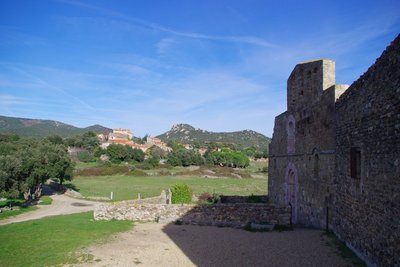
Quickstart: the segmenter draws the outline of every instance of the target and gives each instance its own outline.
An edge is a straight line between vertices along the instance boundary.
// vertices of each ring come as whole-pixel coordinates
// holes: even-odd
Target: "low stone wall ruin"
[[[290,207],[278,207],[272,204],[258,203],[236,203],[224,204],[202,205],[173,205],[161,204],[135,203],[126,201],[115,203],[106,203],[99,206],[94,212],[94,216],[95,220],[110,220],[114,219],[119,220],[146,221],[154,221],[167,223],[178,220],[184,224],[199,225],[227,226],[230,227],[241,228],[250,222],[259,223],[268,223],[286,225],[290,223]]]

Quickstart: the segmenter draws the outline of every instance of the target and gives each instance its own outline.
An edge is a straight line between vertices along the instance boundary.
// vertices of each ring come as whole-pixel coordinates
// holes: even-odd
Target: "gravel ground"
[[[136,224],[132,230],[114,236],[104,244],[96,244],[79,252],[84,257],[90,255],[93,260],[76,266],[177,266],[277,266],[281,267],[290,266],[353,266],[350,262],[337,255],[336,248],[327,245],[327,238],[322,235],[322,231],[306,229],[297,229],[293,231],[279,232],[249,232],[239,229],[198,226],[168,224],[147,223],[143,224]],[[52,205],[41,206],[38,210],[0,221],[0,225],[43,218],[43,217],[83,212],[93,210],[99,202],[88,201],[71,198],[64,195],[52,195],[53,201]]]
[[[77,266],[197,266],[317,266],[352,266],[352,264],[339,256],[335,248],[326,244],[327,239],[322,235],[322,231],[306,229],[297,229],[293,231],[279,232],[249,232],[238,229],[201,226],[192,226],[184,225],[147,223],[145,224],[138,224],[130,231],[116,235],[105,243],[92,246],[83,250],[82,255],[89,254],[94,256],[92,261]]]

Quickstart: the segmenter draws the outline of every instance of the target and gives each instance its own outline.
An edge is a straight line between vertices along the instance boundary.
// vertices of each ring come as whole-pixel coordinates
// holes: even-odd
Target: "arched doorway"
[[[298,181],[297,170],[294,164],[290,162],[287,167],[285,181],[285,198],[286,204],[290,205],[292,208],[292,212],[291,216],[292,220],[293,223],[297,223],[297,219],[298,199]]]

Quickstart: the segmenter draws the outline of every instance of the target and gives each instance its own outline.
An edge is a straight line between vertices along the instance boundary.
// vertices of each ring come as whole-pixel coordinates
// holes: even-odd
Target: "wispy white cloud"
[[[212,41],[222,41],[227,42],[240,43],[264,47],[273,48],[278,46],[269,41],[259,37],[251,36],[235,36],[237,35],[230,36],[210,35],[201,33],[180,31],[175,29],[140,19],[117,12],[110,9],[103,8],[98,6],[85,3],[77,1],[65,0],[61,0],[63,3],[83,8],[94,10],[106,15],[123,20],[129,21],[137,25],[153,30],[155,30],[173,35],[174,36],[182,37],[186,38],[207,40]]]
[[[168,50],[172,45],[176,43],[176,41],[172,38],[163,38],[157,43],[156,48],[157,46],[157,53],[162,56],[166,54]]]
[[[114,63],[110,64],[105,64],[119,72],[126,73],[130,75],[147,75],[151,73],[152,71],[148,69],[138,65],[133,64],[117,63]]]
[[[225,41],[229,42],[242,43],[254,45],[271,48],[277,47],[278,46],[264,39],[258,37],[250,36],[226,36],[210,35],[192,32],[186,32],[180,31],[163,26],[152,23],[148,25],[157,30],[172,34],[176,36],[195,39],[201,39],[213,41]]]
[[[162,106],[169,112],[177,114],[181,112],[184,113],[196,110],[200,107],[206,107],[212,105],[222,105],[232,99],[239,98],[246,95],[257,93],[263,90],[263,87],[244,78],[231,73],[226,73],[216,70],[214,71],[207,71],[196,73],[174,81],[173,83],[160,81],[160,90],[164,93],[160,96],[155,95],[146,105],[154,108]]]
[[[44,93],[53,95],[50,99],[61,99],[65,101],[69,101],[71,104],[75,105],[79,103],[81,107],[86,109],[95,110],[92,106],[88,104],[80,98],[77,97],[70,93],[70,90],[65,89],[59,86],[53,85],[49,80],[51,77],[51,75],[43,75],[43,71],[40,67],[21,64],[7,63],[2,63],[1,65],[6,68],[13,73],[9,75],[15,77],[24,81],[22,84],[18,85],[18,82],[14,81],[13,86],[23,89],[28,82],[34,84],[34,86],[25,87],[26,90],[31,90],[35,88],[43,92]],[[54,96],[55,92],[57,96]],[[50,68],[51,70],[55,69]]]
[[[25,98],[13,96],[14,95],[0,95],[0,104],[1,106],[15,105],[21,105],[30,104],[33,102],[30,100]]]

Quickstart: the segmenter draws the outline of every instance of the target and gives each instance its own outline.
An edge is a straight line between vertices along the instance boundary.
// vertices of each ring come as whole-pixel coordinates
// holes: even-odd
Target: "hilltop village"
[[[99,140],[101,148],[105,149],[111,144],[118,144],[128,146],[134,149],[139,149],[146,153],[146,151],[153,147],[156,147],[167,153],[171,152],[172,148],[165,143],[160,139],[155,137],[147,136],[144,139],[141,143],[134,141],[134,135],[132,131],[128,129],[116,128],[111,133],[107,134],[98,134],[97,136]],[[208,149],[205,148],[196,149],[200,155],[204,155]],[[181,144],[183,148],[188,150],[192,150],[193,146],[189,144]]]
[[[101,134],[97,135],[100,142],[100,146],[105,149],[111,144],[119,144],[131,147],[135,149],[139,149],[145,152],[151,147],[155,146],[166,152],[170,152],[172,149],[163,142],[158,138],[147,136],[143,143],[138,143],[133,141],[133,134],[130,129],[125,129],[118,128],[112,130],[114,131],[107,135],[105,134]]]

